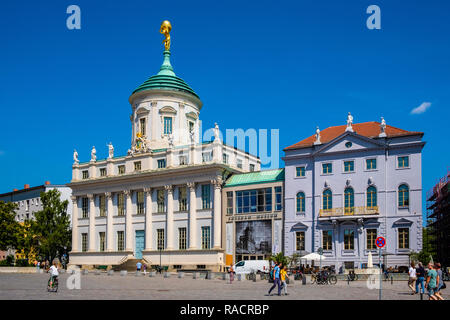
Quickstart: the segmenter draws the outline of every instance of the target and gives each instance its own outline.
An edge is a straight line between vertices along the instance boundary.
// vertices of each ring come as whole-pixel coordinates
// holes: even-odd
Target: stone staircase
[[[144,259],[133,259],[132,258],[125,260],[123,263],[113,267],[113,270],[116,271],[120,271],[125,270],[129,272],[133,272],[136,271],[136,265],[138,262],[139,260],[142,264],[146,264],[147,266],[147,271],[149,271],[150,265],[150,263]],[[141,270],[143,271],[143,266]]]

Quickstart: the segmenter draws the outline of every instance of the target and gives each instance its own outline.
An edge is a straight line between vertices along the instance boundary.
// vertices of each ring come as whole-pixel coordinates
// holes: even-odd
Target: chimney
[[[19,190],[15,188],[13,190],[14,192]]]
[[[50,185],[50,181],[45,181],[45,185]]]
[[[29,184],[25,184],[24,187],[24,189],[28,189],[29,188]]]

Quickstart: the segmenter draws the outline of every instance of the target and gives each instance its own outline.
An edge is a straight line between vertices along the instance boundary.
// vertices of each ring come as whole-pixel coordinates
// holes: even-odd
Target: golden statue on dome
[[[163,34],[164,34],[165,38],[163,41],[164,47],[165,45],[165,50],[170,50],[170,42],[171,44],[170,36],[170,32],[172,28],[171,23],[167,20],[166,20],[162,22],[160,29],[160,33]]]

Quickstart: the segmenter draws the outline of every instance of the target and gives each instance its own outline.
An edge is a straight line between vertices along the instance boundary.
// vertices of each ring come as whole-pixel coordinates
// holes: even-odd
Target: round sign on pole
[[[385,246],[386,242],[385,238],[381,236],[380,236],[376,238],[376,246],[379,248],[383,248]]]

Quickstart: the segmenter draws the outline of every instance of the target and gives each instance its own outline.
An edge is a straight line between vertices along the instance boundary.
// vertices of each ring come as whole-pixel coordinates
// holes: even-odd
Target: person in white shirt
[[[415,263],[413,262],[411,262],[411,265],[409,269],[409,276],[408,285],[412,292],[411,294],[413,295],[415,294],[415,290],[414,285],[417,278],[416,275]]]
[[[50,283],[52,284],[54,280],[57,280],[57,278],[59,275],[59,274],[56,261],[55,261],[51,267],[50,266],[49,272],[51,276],[51,281]]]

